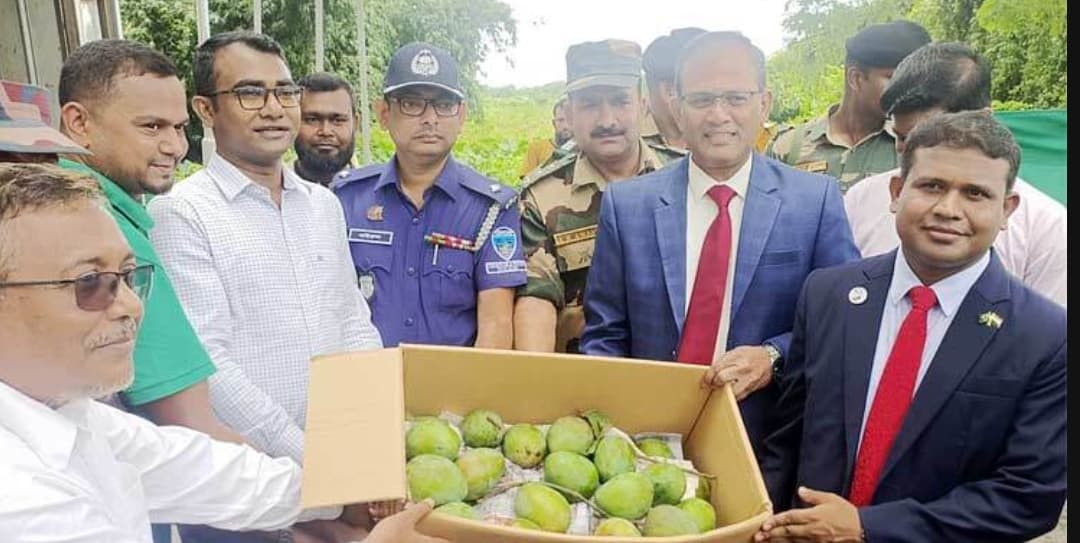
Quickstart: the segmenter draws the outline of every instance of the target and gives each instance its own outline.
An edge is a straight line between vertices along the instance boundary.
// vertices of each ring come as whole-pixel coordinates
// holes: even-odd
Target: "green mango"
[[[633,523],[625,519],[619,518],[607,518],[600,522],[597,526],[592,535],[597,536],[613,536],[636,537],[641,537],[641,533]]]
[[[609,436],[601,439],[596,447],[593,459],[602,481],[607,481],[619,474],[635,471],[636,457],[629,441],[621,437]]]
[[[514,501],[514,512],[517,517],[529,520],[538,525],[543,531],[565,533],[569,527],[571,520],[571,506],[563,495],[541,483],[533,482],[520,487]]]
[[[573,416],[566,416],[558,419],[552,424],[547,433],[547,448],[549,453],[564,451],[571,452],[583,455],[587,454],[594,441],[593,431],[589,423],[584,418]]]
[[[406,468],[410,499],[415,502],[431,497],[437,506],[452,502],[463,501],[468,493],[468,488],[466,478],[459,468],[451,461],[444,457],[431,454],[424,454],[415,457],[408,462]]]
[[[492,490],[502,477],[505,470],[505,459],[498,450],[489,448],[477,448],[468,450],[458,458],[456,464],[466,478],[468,489],[466,500],[471,501],[479,500]]]
[[[645,454],[649,456],[660,457],[670,459],[675,459],[675,455],[667,443],[662,440],[653,438],[648,438],[638,442],[637,445],[640,450]]]
[[[665,464],[653,464],[644,469],[644,474],[650,479],[654,486],[654,494],[653,505],[676,505],[681,501],[686,489],[686,477],[682,470],[673,465]]]
[[[599,487],[594,495],[594,500],[598,506],[612,516],[632,520],[640,519],[648,512],[652,503],[654,491],[652,482],[645,475],[634,472],[630,472],[617,475]]]
[[[680,508],[670,505],[660,505],[651,509],[648,513],[645,520],[643,534],[648,537],[691,535],[699,533],[697,524],[690,514]]]
[[[695,521],[698,527],[699,534],[715,529],[717,524],[715,508],[708,502],[699,498],[692,498],[683,501],[677,506],[681,509],[687,512]]]
[[[433,511],[440,513],[467,519],[481,521],[482,519],[478,513],[472,507],[465,503],[461,502],[451,502],[438,507]]]
[[[425,454],[435,454],[453,460],[457,458],[460,452],[461,444],[461,438],[453,428],[444,420],[434,417],[421,417],[414,422],[405,435],[407,460]]]
[[[465,443],[468,447],[479,448],[495,448],[500,445],[504,428],[501,417],[495,412],[488,410],[475,410],[466,415],[460,427],[462,432]]]
[[[503,452],[510,461],[524,468],[532,468],[538,466],[544,458],[546,451],[546,444],[544,436],[540,429],[530,424],[518,424],[511,427],[504,436],[502,446]]]
[[[599,485],[599,475],[594,465],[585,457],[576,453],[564,451],[558,451],[548,455],[544,462],[544,481],[564,487],[577,492],[587,498],[591,497]]]

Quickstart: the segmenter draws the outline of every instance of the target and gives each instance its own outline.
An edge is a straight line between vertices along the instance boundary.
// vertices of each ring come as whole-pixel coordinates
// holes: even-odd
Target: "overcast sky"
[[[518,45],[506,54],[494,54],[481,67],[486,74],[481,81],[490,86],[514,85],[523,88],[565,79],[565,53],[568,46],[578,42],[615,38],[636,41],[643,51],[654,38],[678,27],[695,26],[710,30],[738,30],[747,36],[768,55],[782,47],[782,20],[785,0],[653,0],[648,2],[632,0],[503,0],[512,7],[518,30]]]

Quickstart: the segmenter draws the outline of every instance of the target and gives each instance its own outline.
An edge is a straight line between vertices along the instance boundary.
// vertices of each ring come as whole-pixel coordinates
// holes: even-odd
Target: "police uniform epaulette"
[[[651,142],[646,143],[653,149],[658,151],[671,153],[680,156],[686,156],[689,152],[688,150],[664,144],[657,143]]]
[[[517,193],[513,188],[494,181],[488,178],[474,177],[461,184],[472,191],[492,200],[501,207],[507,208],[516,201]]]
[[[334,190],[350,183],[361,180],[379,176],[385,170],[386,163],[377,163],[371,164],[357,168],[353,168],[344,170],[335,175],[330,185],[330,189]]]
[[[546,177],[574,163],[578,157],[578,153],[573,153],[558,158],[535,170],[526,175],[523,179],[519,189],[524,190],[537,181]]]

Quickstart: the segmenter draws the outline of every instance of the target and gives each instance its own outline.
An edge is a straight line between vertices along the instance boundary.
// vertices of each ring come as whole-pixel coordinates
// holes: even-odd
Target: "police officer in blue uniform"
[[[520,243],[520,218],[514,190],[486,177],[451,157],[451,149],[466,119],[467,109],[456,62],[445,50],[426,43],[412,43],[399,48],[391,58],[384,82],[383,99],[374,105],[380,124],[388,131],[395,145],[395,153],[389,162],[339,173],[331,188],[340,199],[346,215],[351,254],[358,273],[359,287],[372,309],[373,319],[387,347],[406,342],[511,349],[514,289],[526,282],[526,267]]]

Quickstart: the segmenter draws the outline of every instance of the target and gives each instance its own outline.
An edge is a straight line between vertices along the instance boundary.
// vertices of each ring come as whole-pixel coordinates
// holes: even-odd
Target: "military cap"
[[[0,86],[0,151],[16,153],[43,153],[90,154],[87,150],[77,144],[49,125],[44,119],[51,119],[48,91],[40,87],[6,81],[1,81]]]
[[[895,21],[891,22],[871,25],[864,28],[844,43],[848,61],[867,68],[895,68],[904,58],[917,49],[931,41],[929,34],[921,25],[908,21]]]
[[[685,45],[699,35],[707,33],[704,29],[693,27],[673,29],[670,34],[656,38],[644,51],[643,60],[643,69],[648,79],[664,81],[673,81],[675,77],[676,65],[680,54]]]
[[[566,52],[567,75],[567,93],[593,86],[637,87],[640,83],[642,59],[640,45],[630,41],[613,39],[595,42],[584,42],[570,46]]]
[[[457,63],[447,51],[431,44],[420,42],[413,42],[400,47],[391,57],[384,80],[383,93],[387,94],[396,90],[414,86],[430,86],[445,90],[461,98],[465,97]]]

